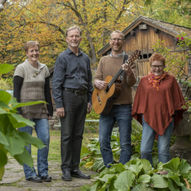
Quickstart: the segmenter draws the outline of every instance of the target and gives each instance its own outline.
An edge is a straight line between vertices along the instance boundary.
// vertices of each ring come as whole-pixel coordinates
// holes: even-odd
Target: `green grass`
[[[50,138],[49,153],[48,160],[51,161],[56,161],[60,162],[61,160],[61,158],[60,153],[61,155],[60,146],[60,130],[50,130]],[[98,136],[98,128],[96,127],[91,128],[86,126],[85,129],[83,136],[83,140],[81,154],[83,154],[83,153],[88,151],[85,150],[87,150],[85,146],[89,143],[89,139]],[[32,147],[32,154],[34,161],[37,157],[37,148],[33,146]],[[36,134],[37,133],[33,132],[33,136],[36,136]]]
[[[48,160],[51,161],[60,161],[61,157],[60,156],[60,130],[50,130],[50,140],[49,151]],[[32,147],[32,153],[33,159],[36,159],[37,157],[37,148],[33,146]],[[36,134],[37,133],[33,132],[33,136],[36,136]]]

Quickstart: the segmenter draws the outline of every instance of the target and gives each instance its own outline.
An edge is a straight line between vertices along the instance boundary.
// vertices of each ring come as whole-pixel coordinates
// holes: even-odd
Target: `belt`
[[[83,95],[87,94],[87,90],[85,89],[76,89],[68,88],[64,88],[64,91],[70,92],[75,94],[76,95]]]

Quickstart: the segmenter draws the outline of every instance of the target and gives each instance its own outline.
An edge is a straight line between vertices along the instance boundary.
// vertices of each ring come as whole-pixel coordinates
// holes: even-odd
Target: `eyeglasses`
[[[115,41],[123,41],[125,39],[117,38],[113,38],[110,40]]]
[[[164,65],[151,65],[152,68],[160,68],[160,69],[164,67]]]

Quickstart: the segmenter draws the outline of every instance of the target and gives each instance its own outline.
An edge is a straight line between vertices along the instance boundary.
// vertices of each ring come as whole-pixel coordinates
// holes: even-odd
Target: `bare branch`
[[[74,0],[73,1],[75,7],[72,6],[70,2],[66,3],[62,2],[63,3],[58,3],[57,1],[57,4],[64,5],[66,7],[70,8],[75,14],[80,21],[83,26],[83,24],[84,22],[82,17],[80,13],[76,8],[77,8],[77,5],[76,5]]]
[[[117,22],[120,18],[125,10],[125,5],[131,2],[127,0],[124,0],[123,5],[119,13],[115,19],[115,21],[113,22],[117,23]]]

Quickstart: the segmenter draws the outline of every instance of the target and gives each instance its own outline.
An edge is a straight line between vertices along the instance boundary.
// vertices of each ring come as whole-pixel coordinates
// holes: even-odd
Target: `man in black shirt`
[[[90,178],[90,176],[83,174],[79,169],[81,147],[83,135],[86,113],[91,111],[91,96],[93,88],[92,85],[92,75],[90,67],[90,61],[88,56],[79,49],[79,45],[81,40],[81,32],[79,26],[74,26],[69,28],[66,32],[66,41],[68,45],[68,48],[58,56],[55,65],[53,79],[53,95],[56,106],[56,110],[57,114],[60,118],[61,124],[61,156],[62,162],[61,167],[63,174],[62,179],[67,181],[71,181],[73,177],[88,179]]]

